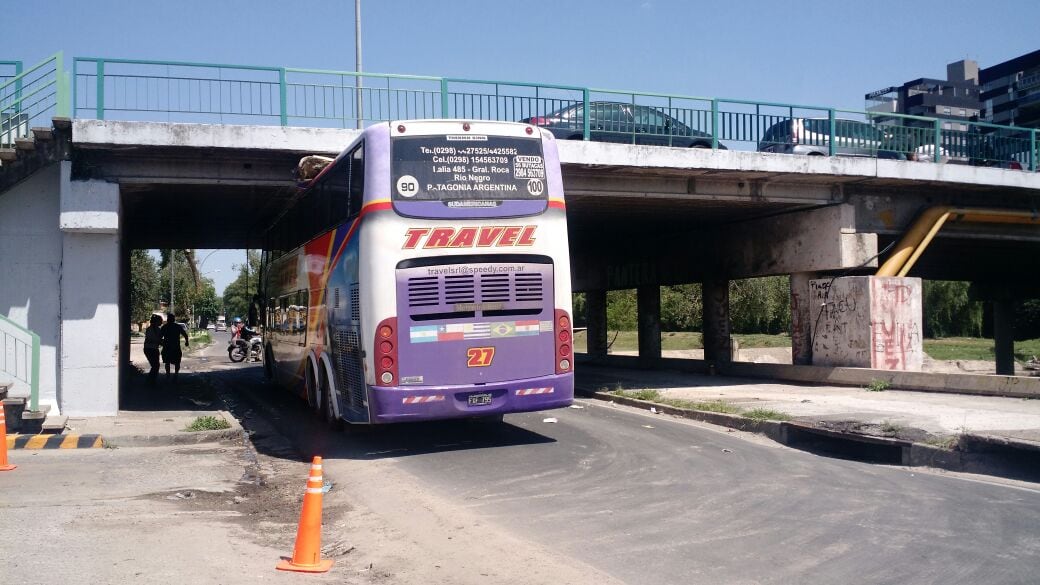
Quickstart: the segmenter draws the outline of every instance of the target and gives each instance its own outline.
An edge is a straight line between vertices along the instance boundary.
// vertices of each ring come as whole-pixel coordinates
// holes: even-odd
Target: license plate
[[[492,395],[489,393],[482,393],[478,394],[473,394],[468,396],[468,406],[477,406],[490,405],[492,402]]]

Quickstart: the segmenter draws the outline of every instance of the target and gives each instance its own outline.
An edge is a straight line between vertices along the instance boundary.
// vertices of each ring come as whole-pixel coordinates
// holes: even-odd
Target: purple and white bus
[[[331,423],[373,424],[464,417],[499,417],[506,413],[566,407],[574,400],[570,278],[565,204],[557,148],[551,133],[527,124],[453,120],[412,120],[371,125],[309,183],[267,233],[261,276],[265,298],[265,371],[303,397]]]

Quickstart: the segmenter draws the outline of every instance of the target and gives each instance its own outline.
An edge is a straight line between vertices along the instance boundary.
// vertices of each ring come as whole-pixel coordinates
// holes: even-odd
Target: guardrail
[[[581,87],[577,86],[308,69],[202,63],[77,57],[72,61],[71,114],[75,117],[182,122],[271,124],[328,127],[359,127],[375,122],[402,119],[450,117],[510,121],[528,120],[550,128],[560,138],[679,146],[923,160],[1038,170],[1037,129],[993,125],[985,123],[803,105]]]
[[[39,63],[23,71],[20,62],[2,62],[12,64],[15,74],[5,80],[0,79],[0,148],[12,147],[17,139],[27,137],[33,124],[38,123],[49,126],[52,116],[68,116],[68,79],[63,70],[63,57],[61,51]]]
[[[35,411],[39,409],[40,346],[40,339],[37,334],[15,323],[4,316],[0,315],[0,361],[0,371],[16,380],[28,385],[30,390],[30,410]]]

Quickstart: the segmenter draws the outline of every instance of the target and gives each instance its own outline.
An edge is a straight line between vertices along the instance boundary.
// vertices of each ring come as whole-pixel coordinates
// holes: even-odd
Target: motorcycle
[[[235,363],[239,363],[243,361],[248,357],[255,362],[261,361],[263,354],[263,344],[259,333],[246,327],[241,330],[239,338],[235,339],[229,340],[227,349],[230,360]]]

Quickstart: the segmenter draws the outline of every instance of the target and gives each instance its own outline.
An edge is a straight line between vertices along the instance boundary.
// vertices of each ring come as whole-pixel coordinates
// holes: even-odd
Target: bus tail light
[[[390,385],[396,383],[398,378],[397,318],[384,319],[376,328],[375,341],[373,345],[375,356],[374,362],[376,366],[377,383],[384,385]]]
[[[555,370],[557,374],[561,374],[570,373],[573,369],[572,342],[573,337],[572,332],[570,318],[567,312],[561,309],[556,309],[554,326],[555,334],[555,345],[556,349],[555,354],[556,361]]]

